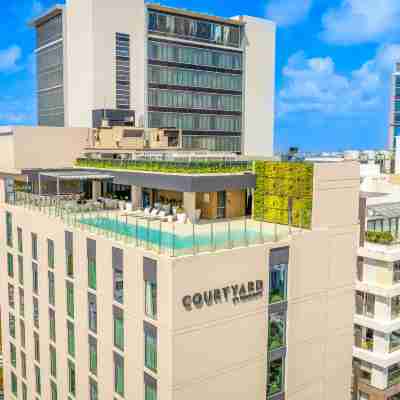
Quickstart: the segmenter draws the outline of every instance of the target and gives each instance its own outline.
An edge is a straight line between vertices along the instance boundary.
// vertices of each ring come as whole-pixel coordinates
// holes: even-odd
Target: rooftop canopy
[[[369,206],[368,209],[369,217],[372,218],[378,219],[383,218],[396,218],[400,217],[400,202],[395,202],[397,203],[389,203],[378,205]]]
[[[80,171],[71,171],[49,172],[40,172],[38,177],[43,177],[52,178],[60,180],[83,180],[81,181],[88,180],[109,180],[114,178],[114,176],[107,174],[103,174],[96,172],[84,171]]]

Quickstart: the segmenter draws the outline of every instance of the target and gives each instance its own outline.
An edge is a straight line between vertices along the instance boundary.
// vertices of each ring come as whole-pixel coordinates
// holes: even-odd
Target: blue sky
[[[293,144],[307,151],[336,150],[355,148],[367,149],[385,147],[387,140],[389,105],[389,81],[394,61],[400,59],[400,0],[291,0],[250,0],[246,2],[238,0],[208,0],[201,2],[193,0],[157,0],[163,4],[187,8],[223,16],[245,14],[268,18],[278,23],[276,65],[276,109],[275,146],[277,151],[283,151]],[[0,30],[0,124],[36,124],[34,65],[34,33],[25,25],[28,20],[56,2],[52,0],[16,0],[3,3]],[[267,58],[260,54],[260,62],[271,62]]]

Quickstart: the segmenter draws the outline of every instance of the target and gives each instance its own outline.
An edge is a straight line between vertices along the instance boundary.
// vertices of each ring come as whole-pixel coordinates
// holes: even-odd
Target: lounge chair
[[[187,220],[187,215],[184,213],[178,213],[177,216],[177,222],[179,223],[181,223],[185,224]]]

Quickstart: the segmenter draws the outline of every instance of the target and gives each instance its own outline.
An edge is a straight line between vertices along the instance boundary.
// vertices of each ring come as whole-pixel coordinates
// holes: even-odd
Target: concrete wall
[[[12,172],[15,168],[15,138],[13,132],[8,133],[10,134],[0,134],[0,171],[8,172]]]
[[[275,66],[275,35],[276,27],[274,23],[261,18],[257,18],[244,15],[243,20],[246,24],[245,28],[244,89],[244,118],[243,141],[243,154],[251,156],[260,156],[269,157],[273,155],[274,117]]]

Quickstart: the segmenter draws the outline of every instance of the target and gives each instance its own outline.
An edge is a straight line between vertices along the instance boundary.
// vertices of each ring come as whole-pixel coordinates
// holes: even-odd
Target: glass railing
[[[27,193],[16,192],[9,199],[10,204],[23,207],[27,209],[45,214],[49,217],[58,219],[68,226],[104,236],[112,240],[164,254],[174,257],[248,246],[270,242],[277,242],[289,237],[296,228],[264,222],[257,221],[247,218],[216,221],[202,221],[194,224],[190,223],[170,222],[162,219],[149,217],[139,213],[129,212],[116,208],[101,208],[97,205],[85,204],[80,204],[68,198],[60,197],[40,196]]]
[[[78,158],[75,163],[75,166],[80,167],[103,169],[114,169],[135,171],[173,173],[188,173],[202,174],[223,173],[239,173],[248,171],[252,171],[252,162],[248,161],[227,159],[219,161],[211,160],[176,160],[172,161],[168,160],[147,159],[131,160],[101,159]]]
[[[388,380],[388,386],[392,386],[400,383],[400,369],[389,373]]]

